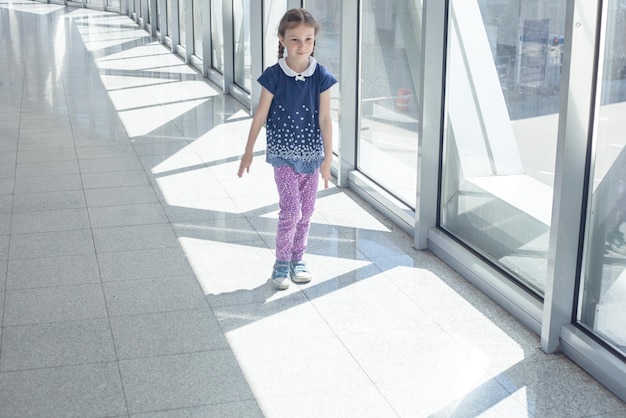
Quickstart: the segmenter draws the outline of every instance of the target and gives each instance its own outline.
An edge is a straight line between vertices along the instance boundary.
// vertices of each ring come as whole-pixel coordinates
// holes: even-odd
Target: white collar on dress
[[[305,81],[305,77],[309,77],[313,75],[316,69],[317,63],[314,57],[309,56],[309,65],[305,71],[301,73],[297,73],[288,66],[284,58],[279,58],[278,63],[285,74],[290,77],[295,77],[295,81]]]

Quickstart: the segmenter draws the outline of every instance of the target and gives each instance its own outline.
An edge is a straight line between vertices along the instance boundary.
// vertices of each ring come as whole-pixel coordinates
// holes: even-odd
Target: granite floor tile
[[[9,417],[44,416],[125,416],[127,412],[118,366],[115,362],[91,364],[0,373],[0,399],[2,399],[2,415]]]
[[[32,177],[17,177],[15,180],[14,190],[15,194],[42,193],[58,191],[82,190],[83,186],[80,175],[60,175],[58,176]]]
[[[11,226],[12,216],[10,213],[0,213],[0,234],[4,235],[5,234],[10,234],[11,230]]]
[[[7,289],[12,290],[45,287],[51,287],[69,285],[76,285],[100,282],[100,278],[97,260],[95,254],[82,254],[80,255],[61,256],[55,257],[22,259],[12,260],[8,263],[7,276]]]
[[[76,150],[79,160],[98,159],[125,158],[132,157],[137,158],[133,146],[127,142],[123,144],[108,144],[100,146],[82,147],[78,147]]]
[[[262,345],[239,344],[233,347],[234,352],[250,386],[257,398],[262,399],[276,396],[276,390],[280,387],[280,396],[289,396],[302,393],[343,390],[347,387],[357,387],[366,386],[372,383],[370,379],[339,339],[332,337],[330,338],[319,338],[315,341],[307,340],[294,340],[287,344],[281,343]],[[270,359],[280,359],[280,361],[270,361]]]
[[[32,163],[50,162],[57,161],[73,161],[77,159],[76,154],[76,150],[73,148],[55,148],[51,149],[41,150],[36,149],[20,151],[17,154],[17,164]]]
[[[15,178],[16,169],[15,165],[11,164],[0,164],[0,178],[7,179],[11,179]]]
[[[8,263],[5,259],[4,261],[0,261],[0,292],[4,292],[6,288],[7,268]],[[2,300],[4,300],[4,293],[0,294]],[[1,313],[4,310],[0,310]]]
[[[480,364],[487,366],[486,359],[479,353],[468,352],[448,335],[435,325],[425,326],[367,333],[341,335],[342,342],[355,360],[375,383],[410,379],[416,376],[426,376],[450,373],[468,366]]]
[[[128,359],[186,353],[229,348],[228,344],[213,314],[210,309],[174,311],[129,316],[111,317],[111,323],[118,359]]]
[[[89,207],[89,213],[92,228],[126,227],[150,224],[159,224],[169,222],[159,202],[153,203],[143,203],[108,206]],[[147,200],[151,199],[149,193],[146,193]],[[110,189],[114,191],[120,189]],[[125,200],[123,196],[120,200]]]
[[[163,410],[237,402],[253,399],[253,394],[237,361],[230,350],[214,350],[202,352],[119,361],[119,364],[129,411],[132,414]]]
[[[5,179],[0,179],[0,195],[10,195],[14,193],[15,187],[15,180],[11,178],[3,178]]]
[[[175,248],[179,246],[178,240],[170,224],[165,222],[164,224],[154,224],[142,225],[122,226],[107,228],[96,228],[92,230],[97,253],[115,252],[137,250],[160,248]]]
[[[321,338],[333,337],[334,333],[323,316],[315,309],[301,293],[294,294],[261,304],[233,305],[229,306],[213,307],[216,316],[230,343],[235,346],[244,345],[257,345],[276,344],[282,342],[288,344],[296,340],[309,340],[316,341]],[[301,324],[307,324],[304,328]]]
[[[503,385],[512,396],[527,407],[529,413],[536,417],[549,417],[558,415],[572,417],[587,417],[619,411],[624,407],[624,403],[615,398],[609,396],[607,389],[595,383],[593,378],[579,368],[567,358],[558,358],[536,363],[530,362],[517,364],[504,370],[498,368],[488,369],[496,381]]]
[[[86,207],[86,204],[83,190],[67,190],[69,191],[48,192],[21,194],[14,195],[13,204],[13,213],[26,212],[36,212],[83,208]]]
[[[38,177],[57,176],[76,175],[80,174],[78,162],[75,160],[68,160],[64,161],[37,162],[31,163],[21,163],[16,165],[15,172],[15,176],[19,178]]]
[[[11,259],[39,258],[68,255],[91,254],[95,253],[91,230],[87,229],[80,230],[59,231],[23,234],[15,234],[11,236],[11,243],[9,255]]]
[[[204,309],[208,307],[207,302],[195,279],[191,274],[183,276],[173,276],[158,278],[124,281],[107,282],[103,284],[109,314],[111,317],[184,310]]]
[[[138,279],[177,276],[189,274],[193,274],[193,270],[189,264],[184,251],[180,247],[176,248],[165,248],[106,253],[99,253],[98,258],[101,274],[102,281],[134,280]]]
[[[527,418],[533,416],[528,413],[526,405],[513,398],[499,383],[492,379],[482,370],[460,370],[455,373],[434,375],[424,377],[418,376],[411,379],[379,383],[379,387],[383,396],[388,400],[400,417],[431,417],[435,418],[464,417],[468,418],[479,417],[494,417]]]
[[[82,180],[84,189],[89,189],[112,188],[123,187],[142,186],[150,184],[146,174],[142,171],[117,171],[119,172],[101,173],[88,173],[82,174]]]
[[[286,396],[277,395],[272,397],[265,397],[258,400],[260,408],[267,417],[283,418],[294,417],[310,418],[321,417],[349,417],[372,418],[397,418],[403,416],[409,417],[411,415],[399,415],[385,398],[381,394],[379,390],[373,385],[357,386],[349,385],[338,390],[318,391],[312,391],[306,390],[301,393],[293,394]]]
[[[14,234],[21,234],[56,231],[86,229],[90,227],[89,216],[86,208],[78,208],[74,209],[67,209],[32,212],[17,212],[13,214],[11,224],[11,232]]]
[[[106,172],[129,171],[135,171],[144,170],[138,158],[134,156],[130,156],[128,157],[115,157],[109,158],[87,159],[83,159],[79,160],[79,164],[81,173],[101,173]]]
[[[158,195],[150,184],[145,186],[134,186],[117,188],[95,189],[85,190],[85,197],[87,202],[87,206],[91,208],[96,207],[140,204],[151,203],[159,203]]]
[[[10,236],[8,235],[0,235],[0,260],[8,260],[9,254],[9,244]]]
[[[14,290],[7,290],[5,298],[4,326],[12,326],[93,319],[106,318],[107,314],[102,288],[100,284],[80,285]]]
[[[0,359],[0,372],[85,364],[116,361],[116,354],[114,349],[108,319],[99,319],[21,326],[5,327],[2,342],[2,355]]]
[[[249,401],[231,402],[220,404],[189,408],[184,408],[146,413],[144,413],[130,415],[134,418],[192,418],[221,417],[236,418],[240,417],[253,418],[261,418],[265,417],[255,400],[247,400]]]

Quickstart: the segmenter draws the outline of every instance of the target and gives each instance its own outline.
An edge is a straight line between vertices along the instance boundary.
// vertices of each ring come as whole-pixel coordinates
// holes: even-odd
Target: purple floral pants
[[[279,196],[279,217],[276,236],[276,260],[285,262],[301,260],[306,249],[311,217],[313,215],[317,193],[319,177],[319,169],[312,174],[303,174],[295,172],[292,167],[274,167],[274,174]]]

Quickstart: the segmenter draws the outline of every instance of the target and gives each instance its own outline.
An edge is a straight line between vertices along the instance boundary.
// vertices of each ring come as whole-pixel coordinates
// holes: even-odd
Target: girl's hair
[[[284,38],[287,30],[292,29],[302,24],[304,24],[314,28],[314,34],[316,37],[320,27],[310,12],[302,8],[295,8],[287,11],[282,18],[279,24],[278,31],[278,35]],[[278,47],[278,59],[283,58],[285,48],[279,40]],[[313,56],[314,49],[310,55]]]

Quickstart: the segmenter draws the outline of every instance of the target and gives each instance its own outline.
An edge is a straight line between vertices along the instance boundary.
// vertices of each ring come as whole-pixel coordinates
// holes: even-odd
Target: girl
[[[258,135],[265,121],[267,141],[266,161],[272,165],[279,196],[279,216],[276,237],[276,259],[271,277],[272,284],[279,289],[288,289],[291,280],[296,283],[307,283],[313,278],[302,258],[306,249],[311,217],[314,210],[320,172],[326,189],[331,176],[330,170],[332,158],[332,130],[330,110],[330,89],[337,81],[325,67],[318,64],[313,56],[315,39],[320,27],[307,10],[299,8],[287,11],[280,21],[278,32],[278,63],[266,69],[258,79],[262,89],[258,106],[254,114],[244,154],[241,159],[238,176],[249,171],[253,158],[253,148]]]

